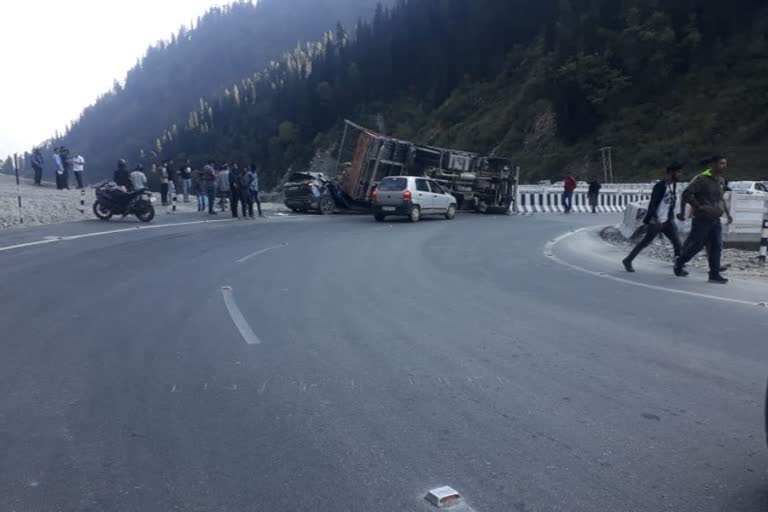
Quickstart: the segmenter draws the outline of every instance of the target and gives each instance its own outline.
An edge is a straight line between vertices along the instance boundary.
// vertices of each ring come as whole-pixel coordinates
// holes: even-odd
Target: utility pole
[[[613,183],[612,153],[612,146],[600,148],[602,158],[604,173],[604,182],[609,183]]]

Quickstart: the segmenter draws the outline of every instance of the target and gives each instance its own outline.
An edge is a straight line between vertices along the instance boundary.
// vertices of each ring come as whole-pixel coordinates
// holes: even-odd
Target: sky
[[[0,131],[0,158],[12,153],[28,150],[52,136],[56,130],[63,132],[67,124],[76,119],[84,108],[95,102],[96,98],[111,88],[115,79],[123,81],[127,72],[145,52],[149,45],[161,39],[166,39],[181,26],[188,25],[210,7],[228,2],[209,0],[0,0]]]

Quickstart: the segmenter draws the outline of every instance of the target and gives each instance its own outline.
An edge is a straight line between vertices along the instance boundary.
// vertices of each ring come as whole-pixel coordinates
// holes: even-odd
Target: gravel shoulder
[[[722,263],[729,266],[728,275],[733,277],[752,278],[768,281],[768,266],[761,264],[758,260],[758,253],[754,251],[748,251],[737,249],[728,248],[723,251]],[[671,263],[674,257],[672,246],[664,237],[656,239],[653,243],[642,252],[640,256],[652,259]],[[627,240],[615,226],[609,226],[600,231],[600,236],[604,241],[622,249],[629,253],[636,243]],[[708,271],[706,252],[703,251],[689,263],[690,267],[703,272]]]
[[[17,190],[15,177],[0,174],[0,230],[11,228],[55,224],[88,220],[93,220],[92,206],[95,198],[93,188],[85,188],[85,204],[83,209],[80,202],[82,197],[81,191],[76,189],[64,190],[57,190],[53,184],[45,183],[41,186],[35,186],[31,180],[22,179]],[[176,210],[180,213],[197,212],[194,199],[189,203],[178,202]],[[281,203],[262,203],[262,210],[276,212],[289,212]],[[159,194],[154,194],[158,199],[157,207],[159,215],[165,211],[164,207],[159,206]],[[18,204],[19,194],[22,200],[22,206],[20,211]]]

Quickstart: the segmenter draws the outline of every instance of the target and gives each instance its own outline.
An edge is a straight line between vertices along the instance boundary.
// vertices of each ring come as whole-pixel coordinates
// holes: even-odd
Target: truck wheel
[[[320,201],[319,208],[321,215],[332,215],[335,211],[335,204],[333,198],[329,196],[324,196]]]
[[[410,213],[409,218],[409,219],[412,223],[416,223],[420,221],[420,207],[418,206],[413,206]]]
[[[446,219],[451,220],[455,219],[456,213],[456,205],[453,204],[449,206],[449,207],[445,214]]]

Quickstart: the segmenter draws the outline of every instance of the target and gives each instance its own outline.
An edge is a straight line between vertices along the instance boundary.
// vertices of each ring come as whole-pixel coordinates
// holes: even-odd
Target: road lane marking
[[[261,341],[253,331],[238,307],[234,299],[232,287],[225,286],[221,288],[225,304],[232,320],[246,343],[252,345],[261,344]]]
[[[657,291],[661,291],[693,297],[735,304],[753,306],[760,305],[755,302],[712,295],[673,288],[643,283],[629,279],[611,275],[604,272],[593,271],[565,261],[553,254],[555,246],[564,240],[587,230],[589,228],[581,228],[567,233],[566,233],[554,239],[546,244],[544,250],[544,255],[548,258],[557,263],[572,270],[594,276],[603,279],[607,279],[622,283]]]
[[[271,251],[285,247],[288,245],[287,242],[283,242],[281,245],[265,248],[250,254],[238,260],[237,259],[237,263],[244,263],[253,258]]]
[[[46,236],[41,240],[2,247],[0,247],[0,252],[4,252],[24,248],[76,240],[122,233],[165,228],[205,224],[224,223],[235,223],[233,219],[208,219],[208,220],[161,224],[155,225],[142,225],[119,229],[67,236]],[[284,220],[295,219],[307,219],[313,217],[293,216]]]

